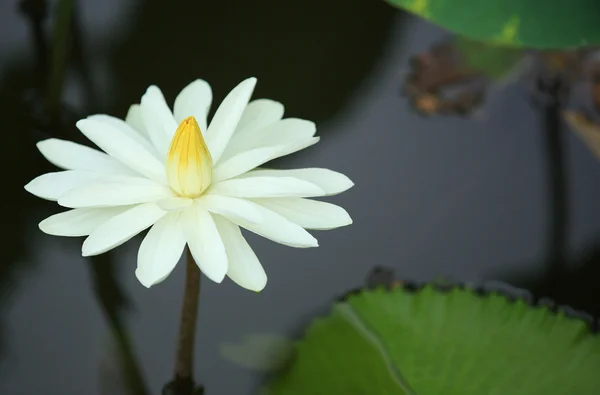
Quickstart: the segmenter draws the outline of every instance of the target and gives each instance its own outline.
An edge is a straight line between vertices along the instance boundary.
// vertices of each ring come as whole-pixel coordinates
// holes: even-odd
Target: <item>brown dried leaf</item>
[[[586,144],[599,160],[600,158],[600,125],[592,121],[589,117],[582,113],[570,110],[563,113],[564,118],[574,131]]]

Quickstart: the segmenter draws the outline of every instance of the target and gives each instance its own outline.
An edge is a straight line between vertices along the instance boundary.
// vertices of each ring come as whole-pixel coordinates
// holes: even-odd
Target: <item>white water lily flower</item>
[[[282,119],[284,110],[282,103],[264,99],[249,101],[256,83],[255,77],[242,82],[227,95],[207,127],[207,116],[212,100],[212,90],[204,80],[195,80],[180,92],[171,111],[158,87],[150,86],[139,102],[131,107],[125,121],[108,115],[94,115],[77,122],[78,129],[104,152],[64,140],[50,139],[37,143],[43,157],[64,170],[38,176],[24,187],[30,193],[72,209],[45,219],[38,225],[44,233],[60,236],[88,236],[81,247],[83,256],[97,255],[119,246],[151,226],[139,249],[136,276],[144,286],[149,287],[163,280],[172,272],[187,244],[201,271],[214,282],[221,282],[226,275],[243,288],[258,291],[266,287],[267,277],[259,261],[240,231],[241,227],[278,243],[298,248],[317,247],[317,240],[304,229],[331,229],[351,224],[352,220],[345,210],[335,205],[306,198],[339,194],[354,185],[345,175],[327,169],[313,168],[289,170],[256,169],[270,160],[307,148],[318,141],[314,123],[296,118]]]

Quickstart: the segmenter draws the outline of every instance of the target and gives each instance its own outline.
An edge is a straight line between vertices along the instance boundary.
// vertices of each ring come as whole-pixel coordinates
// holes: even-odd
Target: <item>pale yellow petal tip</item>
[[[263,291],[266,286],[266,282],[265,280],[265,284],[261,287],[253,290],[255,293],[259,294]]]
[[[258,282],[258,284],[253,286],[242,286],[241,284],[237,284],[255,293],[260,294],[266,287],[267,283],[267,279],[265,277],[264,282],[264,284],[261,280],[261,282]]]
[[[212,157],[205,142],[198,124],[195,117],[191,116],[184,119],[177,128],[167,155],[166,167],[167,171],[167,177],[171,188],[180,196],[193,198],[201,195],[210,185],[212,181]]]

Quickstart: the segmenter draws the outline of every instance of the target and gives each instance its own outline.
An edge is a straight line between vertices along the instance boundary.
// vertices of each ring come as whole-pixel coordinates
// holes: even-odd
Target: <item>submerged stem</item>
[[[47,8],[48,8],[46,0],[20,0],[20,6],[21,10],[29,19],[31,26],[33,48],[35,49],[37,68],[38,87],[41,93],[45,94],[47,80],[48,48],[44,26],[47,16]]]
[[[92,258],[90,267],[95,287],[96,297],[107,320],[117,346],[126,390],[129,395],[146,395],[150,394],[145,383],[138,361],[133,350],[132,343],[125,324],[123,315],[128,307],[129,302],[115,276],[115,266],[112,258],[112,254],[99,255]]]
[[[55,26],[52,43],[52,57],[51,72],[48,90],[46,98],[46,106],[49,114],[55,118],[60,107],[63,82],[65,74],[70,43],[71,33],[72,14],[74,6],[74,0],[60,0],[57,5]]]
[[[558,283],[567,260],[568,226],[569,214],[568,205],[566,156],[565,143],[561,126],[561,107],[560,96],[561,84],[557,82],[549,88],[550,99],[544,111],[544,129],[548,170],[549,202],[550,210],[549,214],[550,222],[548,237],[548,265],[549,287],[548,292],[554,292]]]
[[[195,389],[193,374],[194,350],[197,318],[200,292],[200,282],[201,274],[199,269],[194,260],[189,248],[186,248],[186,276],[184,294],[182,304],[179,333],[176,359],[175,364],[174,379],[165,388],[163,394],[184,395],[190,395],[200,393],[201,390]]]

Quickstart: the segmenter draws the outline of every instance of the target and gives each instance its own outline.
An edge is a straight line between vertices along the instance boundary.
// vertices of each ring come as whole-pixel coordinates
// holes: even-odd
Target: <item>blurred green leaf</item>
[[[598,26],[600,11],[600,2],[593,0],[548,0],[543,2],[534,0],[386,0],[389,4],[405,9],[445,28],[454,33],[460,34],[472,39],[519,47],[527,47],[549,49],[559,49],[600,44],[600,30]]]
[[[459,36],[455,36],[453,40],[453,45],[462,58],[462,64],[468,69],[477,72],[493,79],[498,80],[510,74],[515,68],[523,56],[523,50],[512,47],[504,46],[472,40]]]
[[[390,291],[381,289],[366,291],[349,297],[346,302],[336,304],[329,316],[315,321],[308,330],[305,337],[297,346],[297,354],[292,364],[270,384],[270,395],[322,394],[333,395],[361,394],[396,395],[412,394],[427,395],[441,394],[452,395],[511,394],[546,395],[595,394],[600,385],[597,368],[600,364],[600,339],[588,330],[587,324],[582,320],[566,316],[563,312],[553,313],[545,307],[534,307],[522,300],[511,301],[496,292],[482,297],[469,290],[455,288],[444,293],[429,286],[412,293],[401,287]]]
[[[280,370],[290,361],[293,351],[293,344],[291,339],[276,334],[262,333],[245,335],[240,343],[224,343],[220,345],[220,352],[223,358],[234,364],[251,370],[265,372],[274,372]]]

